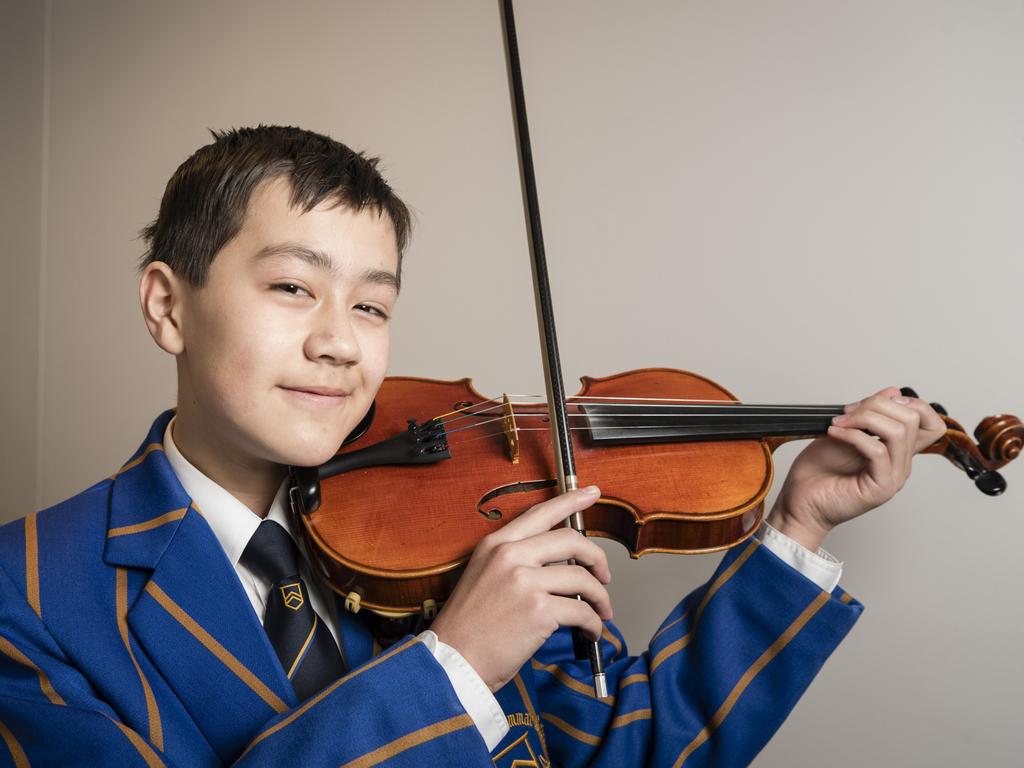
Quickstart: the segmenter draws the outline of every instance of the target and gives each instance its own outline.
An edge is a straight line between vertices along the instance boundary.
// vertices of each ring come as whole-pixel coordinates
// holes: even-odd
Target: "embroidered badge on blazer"
[[[550,768],[550,763],[539,750],[535,751],[529,740],[529,732],[523,734],[500,752],[492,758],[496,768]]]

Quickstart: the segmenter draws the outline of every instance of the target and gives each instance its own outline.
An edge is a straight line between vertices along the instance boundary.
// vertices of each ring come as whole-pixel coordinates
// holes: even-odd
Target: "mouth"
[[[313,386],[308,387],[304,386],[294,387],[280,386],[283,390],[301,401],[318,405],[336,406],[344,402],[351,395],[350,391],[336,388]]]

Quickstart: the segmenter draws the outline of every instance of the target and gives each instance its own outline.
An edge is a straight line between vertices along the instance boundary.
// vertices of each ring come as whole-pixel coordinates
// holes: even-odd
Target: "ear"
[[[183,311],[183,304],[187,287],[185,281],[179,278],[165,262],[153,261],[146,266],[140,278],[140,299],[144,320],[151,335],[159,347],[170,354],[177,355],[181,354],[185,348],[181,322]]]

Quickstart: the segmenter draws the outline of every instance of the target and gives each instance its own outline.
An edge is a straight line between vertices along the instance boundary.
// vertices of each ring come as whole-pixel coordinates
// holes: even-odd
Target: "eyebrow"
[[[274,257],[287,257],[298,258],[315,268],[326,272],[336,277],[342,274],[340,269],[326,252],[294,243],[280,243],[272,245],[265,246],[256,253],[254,260],[258,261]],[[387,270],[366,268],[359,277],[360,282],[392,287],[397,293],[400,289],[400,279],[396,274]]]

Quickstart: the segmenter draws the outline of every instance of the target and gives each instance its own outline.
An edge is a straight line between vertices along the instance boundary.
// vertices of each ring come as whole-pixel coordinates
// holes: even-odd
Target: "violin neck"
[[[811,437],[825,435],[833,417],[844,413],[842,405],[817,405],[705,404],[666,404],[629,402],[609,404],[579,404],[578,411],[585,415],[586,429],[593,442],[604,444],[634,444],[723,440]]]

